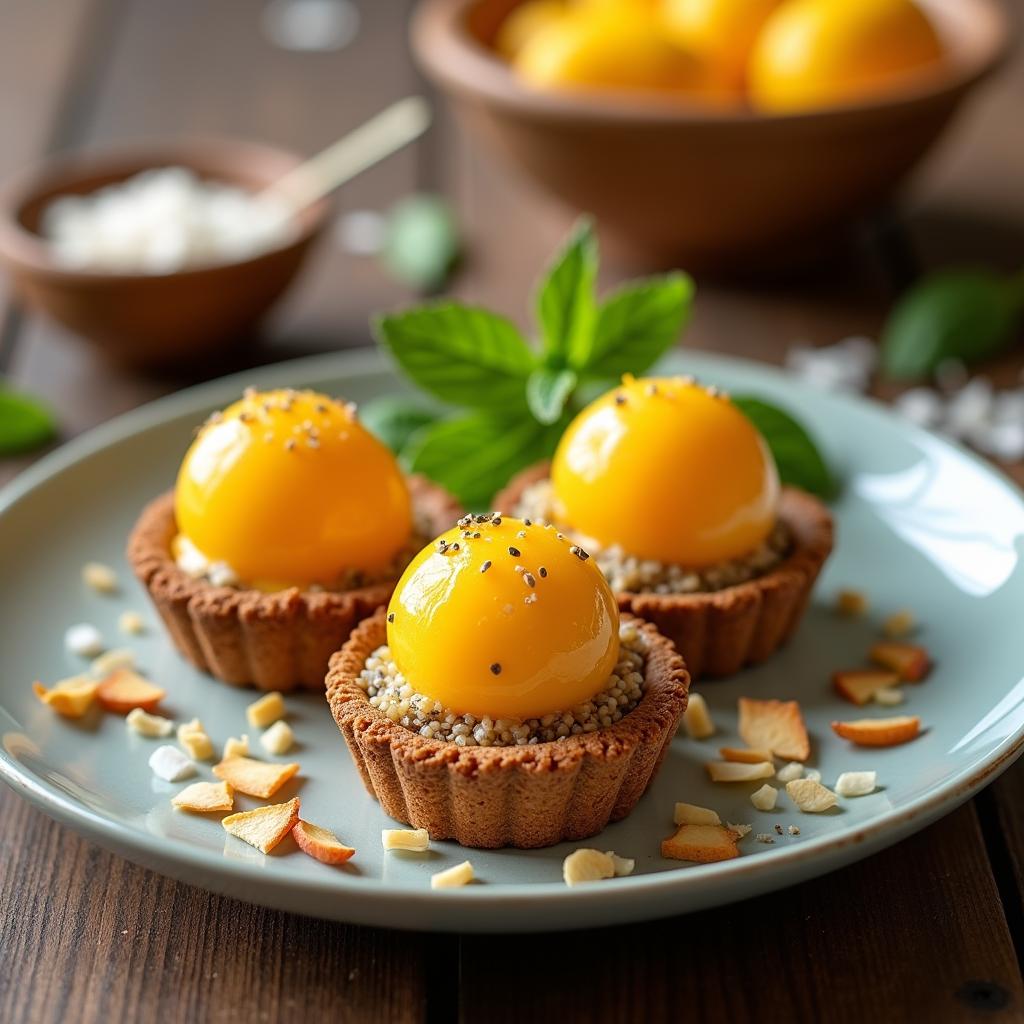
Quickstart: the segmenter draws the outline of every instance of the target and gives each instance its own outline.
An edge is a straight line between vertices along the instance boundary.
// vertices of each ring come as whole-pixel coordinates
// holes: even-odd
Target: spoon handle
[[[431,120],[431,108],[422,96],[409,96],[394,103],[316,155],[289,172],[264,190],[264,196],[286,201],[297,212],[327,195],[362,172],[414,140],[426,130]]]

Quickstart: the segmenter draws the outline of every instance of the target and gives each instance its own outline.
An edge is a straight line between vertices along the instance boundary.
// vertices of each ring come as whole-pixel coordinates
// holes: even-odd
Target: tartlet
[[[643,543],[653,545],[634,558],[673,571],[668,583],[647,586],[641,583],[614,586],[619,607],[652,623],[676,644],[693,679],[725,676],[768,658],[786,642],[802,620],[814,584],[833,547],[833,519],[822,501],[796,488],[779,487],[775,466],[760,437],[722,392],[701,388],[687,377],[641,381],[629,380],[582,412],[564,436],[554,463],[540,463],[518,474],[494,500],[497,508],[550,520],[602,561],[602,551],[631,550],[610,531],[617,544],[605,545],[559,515],[560,508],[537,509],[538,493],[555,492],[559,465],[564,489],[574,486],[573,459],[579,465],[579,453],[571,448],[585,442],[589,451],[602,450],[606,463],[585,470],[605,488],[615,488],[613,443],[602,449],[586,432],[596,421],[607,439],[610,419],[621,434],[637,429],[643,457],[627,452],[635,479],[655,480],[661,506],[672,508],[663,491],[674,487],[681,518],[696,509],[675,535],[671,518],[643,529]],[[734,538],[715,533],[709,556],[697,565],[670,556],[650,563],[659,543],[682,556],[701,552],[698,526],[708,533],[706,521],[696,525],[717,482],[715,469],[745,477],[728,483],[747,503],[730,512],[741,526]],[[628,524],[651,494],[606,494],[604,508],[611,506]],[[649,403],[672,403],[666,420],[662,409],[652,429],[643,422]],[[672,430],[688,430],[690,414],[709,420],[694,428],[697,438],[680,443]],[[576,498],[576,507],[596,507],[586,486]],[[716,432],[722,423],[730,435],[719,452]],[[673,585],[692,589],[672,593]],[[659,541],[659,531],[673,535]]]
[[[591,836],[630,813],[659,769],[686,705],[689,677],[679,652],[651,624],[620,615],[602,574],[571,552],[569,542],[542,526],[503,521],[516,532],[515,554],[506,554],[507,536],[493,536],[484,517],[474,517],[467,538],[465,526],[444,536],[411,564],[388,606],[357,626],[343,648],[332,657],[327,680],[327,701],[366,787],[391,817],[428,831],[433,839],[451,839],[470,847],[540,847]],[[478,730],[442,740],[415,728],[409,715],[371,704],[364,678],[367,664],[391,650],[414,667],[405,677],[414,693],[446,721],[477,721]],[[611,718],[606,712],[579,724],[605,691],[609,663],[619,672],[623,663],[642,666],[639,694]],[[593,608],[580,630],[599,630],[598,620],[614,629],[614,649],[595,660],[593,644],[559,639],[580,620],[579,607]],[[487,708],[498,705],[511,717],[501,745],[490,745]],[[549,580],[573,572],[572,592],[544,590]],[[541,741],[541,722],[557,720],[568,734]],[[423,600],[417,577],[444,592],[442,600]],[[560,695],[571,691],[578,706],[572,714],[556,711]],[[547,664],[551,676],[523,667]],[[535,562],[542,556],[548,560],[542,577]],[[629,639],[629,654],[619,648],[620,635]],[[515,579],[512,563],[524,571]]]
[[[126,554],[178,650],[198,668],[227,683],[280,691],[302,687],[321,691],[330,656],[343,643],[358,622],[386,604],[401,572],[424,539],[445,528],[462,513],[459,504],[443,490],[420,476],[402,477],[386,449],[359,427],[352,408],[313,393],[282,391],[265,394],[247,393],[243,401],[211,419],[200,432],[184,463],[176,490],[157,497],[143,511],[130,536]],[[329,471],[331,443],[326,426],[343,425],[337,445],[345,446],[344,435],[351,431],[378,466],[371,483],[384,471],[394,493],[394,538],[374,556],[382,565],[350,570],[330,559],[345,551],[345,541],[325,542],[322,585],[307,578],[318,570],[316,546],[291,550],[283,539],[275,547],[275,531],[288,532],[287,513],[273,517],[263,545],[255,534],[244,538],[252,552],[238,546],[240,529],[226,513],[221,517],[225,543],[253,573],[263,560],[270,570],[253,580],[246,576],[225,583],[223,553],[209,550],[209,573],[188,563],[198,548],[182,533],[181,514],[186,466],[209,456],[202,446],[211,429],[233,422],[255,465],[240,483],[237,469],[228,469],[217,494],[234,485],[230,514],[242,517],[267,497],[275,484],[272,464],[265,478],[260,463],[281,445],[282,430],[288,434],[289,457],[308,460],[307,473],[314,492],[329,488],[320,470]],[[311,434],[302,418],[293,439],[292,413],[302,414],[306,402],[319,412],[325,427]],[[373,497],[367,497],[362,514],[373,524],[378,510]],[[290,498],[311,505],[321,495],[295,493]],[[360,487],[359,466],[352,467],[351,486]],[[309,523],[308,519],[291,524],[298,536]],[[194,500],[189,515],[191,523],[202,503]],[[203,497],[215,509],[221,508],[216,498]],[[203,539],[217,541],[216,532],[206,531]]]

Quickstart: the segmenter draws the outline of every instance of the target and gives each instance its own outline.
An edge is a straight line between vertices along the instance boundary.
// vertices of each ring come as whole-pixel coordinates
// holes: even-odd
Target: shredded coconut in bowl
[[[185,167],[153,168],[85,195],[63,195],[53,200],[42,212],[41,234],[51,243],[57,260],[64,268],[141,274],[164,274],[247,259],[292,241],[297,231],[292,210],[283,202],[226,183],[202,179]]]

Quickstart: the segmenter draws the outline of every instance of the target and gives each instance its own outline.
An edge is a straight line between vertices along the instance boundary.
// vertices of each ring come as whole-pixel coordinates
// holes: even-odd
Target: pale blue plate
[[[324,702],[314,695],[289,698],[303,777],[282,792],[301,795],[304,818],[329,826],[359,851],[347,868],[330,868],[308,859],[288,840],[270,857],[224,834],[218,821],[172,812],[168,797],[180,787],[155,781],[146,764],[156,742],[129,733],[120,717],[95,715],[79,724],[59,718],[37,702],[30,690],[32,679],[54,680],[83,667],[62,650],[63,631],[71,622],[91,621],[117,646],[116,617],[126,607],[150,612],[123,559],[124,539],[144,502],[169,487],[194,425],[208,412],[233,400],[245,384],[311,386],[361,402],[401,386],[376,352],[363,352],[289,363],[190,390],[122,417],[55,452],[16,480],[0,498],[0,775],[48,813],[128,858],[199,886],[292,911],[382,926],[467,931],[543,930],[619,923],[721,904],[801,881],[877,851],[950,811],[1013,762],[1024,739],[1024,654],[1019,625],[1024,599],[1024,503],[1015,489],[979,460],[939,439],[903,424],[874,403],[819,394],[759,365],[682,353],[671,364],[734,391],[759,393],[789,406],[809,423],[847,483],[836,508],[839,541],[798,637],[766,666],[699,687],[712,707],[720,734],[702,744],[678,737],[657,781],[631,816],[586,844],[636,858],[636,875],[568,890],[561,881],[561,863],[570,845],[539,851],[468,851],[439,842],[427,856],[382,853],[379,830],[393,824],[364,791]],[[841,770],[877,769],[880,789],[825,815],[801,814],[784,798],[778,811],[757,813],[748,801],[755,784],[712,785],[702,767],[721,743],[735,743],[735,704],[740,694],[800,699],[814,740],[813,763],[830,785]],[[839,700],[828,683],[832,669],[859,665],[885,614],[904,607],[914,609],[938,667],[898,711],[856,708]],[[142,666],[170,691],[167,708],[178,718],[200,715],[217,744],[245,730],[244,708],[253,695],[212,682],[185,665],[156,625],[136,646]],[[752,825],[755,834],[796,823],[802,834],[765,845],[747,837],[738,860],[702,867],[659,858],[677,799],[716,808],[724,820]],[[927,731],[907,746],[875,751],[852,749],[828,730],[832,718],[904,713],[920,714]],[[79,570],[90,559],[119,567],[124,593],[106,598],[84,589]],[[829,609],[840,586],[860,587],[872,597],[872,614],[862,622],[841,621]],[[430,891],[429,876],[469,856],[481,881],[462,890]]]

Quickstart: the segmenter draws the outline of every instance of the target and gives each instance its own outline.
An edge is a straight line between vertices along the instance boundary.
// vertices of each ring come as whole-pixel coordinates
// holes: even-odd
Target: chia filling
[[[782,521],[777,521],[767,538],[756,548],[741,557],[700,568],[695,568],[632,556],[618,546],[603,547],[591,539],[575,533],[554,521],[552,490],[550,480],[542,480],[526,488],[513,514],[552,523],[589,550],[614,592],[644,592],[660,594],[683,594],[718,591],[759,577],[772,570],[787,557],[792,547],[792,534]]]
[[[570,709],[530,719],[497,719],[454,713],[439,702],[417,691],[398,670],[386,645],[378,648],[371,654],[357,680],[367,694],[369,702],[394,722],[425,737],[465,746],[509,746],[534,744],[594,731],[613,725],[636,707],[643,696],[647,647],[645,638],[633,623],[622,623],[620,627],[620,652],[618,661],[602,690],[587,701]]]

